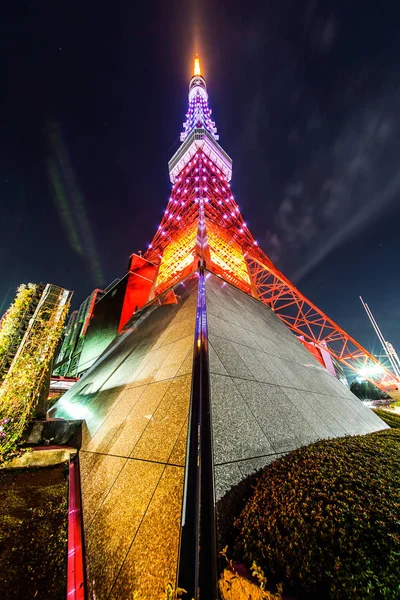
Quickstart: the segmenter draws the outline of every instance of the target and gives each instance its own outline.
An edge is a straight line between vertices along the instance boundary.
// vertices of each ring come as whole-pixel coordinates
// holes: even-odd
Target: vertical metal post
[[[396,364],[392,356],[388,347],[387,348],[387,343],[368,305],[364,301],[360,295],[360,299],[367,314],[380,342],[396,376],[400,378],[400,370]]]
[[[186,460],[184,492],[181,533],[178,567],[178,586],[186,590],[186,598],[198,600],[215,600],[217,596],[217,561],[215,503],[211,413],[208,358],[208,342],[204,267],[199,267],[198,292],[191,399]]]

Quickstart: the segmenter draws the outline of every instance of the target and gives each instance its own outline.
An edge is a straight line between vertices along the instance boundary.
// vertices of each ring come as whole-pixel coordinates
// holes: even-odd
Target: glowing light
[[[383,374],[384,370],[382,366],[378,364],[371,364],[373,365],[366,366],[360,369],[359,368],[359,373],[362,377],[367,378],[372,378],[380,375]]]
[[[170,286],[173,282],[177,280],[184,269],[188,267],[193,261],[196,242],[197,227],[194,223],[191,228],[185,233],[180,232],[179,237],[175,240],[171,241],[165,248],[159,270],[157,281],[157,291],[158,293]]]
[[[222,238],[220,233],[217,234],[210,230],[208,230],[208,238],[210,249],[210,256],[213,263],[222,270],[225,275],[228,274],[248,284],[250,283],[250,281],[243,255],[241,250]]]

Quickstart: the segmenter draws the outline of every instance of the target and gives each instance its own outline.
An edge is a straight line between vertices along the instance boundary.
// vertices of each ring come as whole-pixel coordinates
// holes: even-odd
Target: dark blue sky
[[[400,84],[398,72],[400,10],[395,2],[304,0],[237,2],[225,0],[124,2],[14,2],[1,9],[0,36],[2,91],[0,110],[0,197],[1,201],[0,314],[8,307],[20,282],[50,281],[74,290],[76,307],[94,287],[106,285],[124,273],[130,253],[146,247],[157,227],[170,192],[167,162],[176,148],[186,108],[188,83],[193,53],[200,52],[221,143],[234,160],[232,188],[247,223],[265,251],[311,300],[370,350],[381,351],[357,296],[364,295],[387,338],[400,349],[399,261],[400,257]]]

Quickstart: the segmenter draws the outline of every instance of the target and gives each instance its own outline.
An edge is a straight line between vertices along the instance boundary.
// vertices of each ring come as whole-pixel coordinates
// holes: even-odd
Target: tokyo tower
[[[159,598],[168,582],[187,590],[183,598],[217,598],[218,552],[223,542],[224,517],[220,502],[242,479],[289,451],[319,439],[372,432],[387,426],[319,363],[305,347],[304,342],[320,347],[353,371],[377,364],[377,360],[298,291],[257,245],[244,220],[230,187],[232,160],[221,147],[209,105],[207,86],[197,56],[189,86],[189,101],[179,148],[168,164],[172,190],[161,223],[144,255],[132,255],[128,284],[118,335],[79,381],[53,407],[51,417],[85,420],[85,432],[79,452],[89,597],[100,599],[132,598],[134,591],[143,599]],[[379,385],[384,388],[397,383],[396,377],[385,369]]]
[[[207,269],[267,304],[294,333],[317,345],[323,344],[324,349],[349,368],[357,372],[379,364],[376,358],[361,346],[303,295],[275,266],[257,244],[244,221],[230,188],[232,172],[232,160],[218,143],[217,130],[211,116],[205,79],[201,74],[200,61],[196,56],[193,76],[189,86],[189,106],[181,138],[182,145],[169,162],[169,169],[172,185],[172,193],[159,228],[145,256],[151,261],[160,264],[154,292],[158,294],[195,269],[199,260]],[[382,389],[397,381],[397,377],[385,369],[379,385]]]

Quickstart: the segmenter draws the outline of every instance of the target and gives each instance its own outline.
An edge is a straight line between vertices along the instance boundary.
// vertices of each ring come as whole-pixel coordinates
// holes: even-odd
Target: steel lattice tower
[[[194,76],[189,83],[189,104],[181,140],[182,144],[169,163],[169,171],[172,184],[172,192],[159,228],[144,256],[150,261],[159,265],[153,294],[161,293],[191,272],[196,271],[199,259],[209,270],[270,306],[277,316],[296,334],[324,349],[351,370],[358,372],[379,364],[384,371],[380,383],[372,382],[380,388],[385,389],[400,382],[394,374],[382,367],[377,359],[301,293],[277,268],[257,244],[241,214],[230,188],[232,172],[232,160],[219,144],[217,130],[211,118],[206,82],[201,73],[199,57],[195,57]]]

